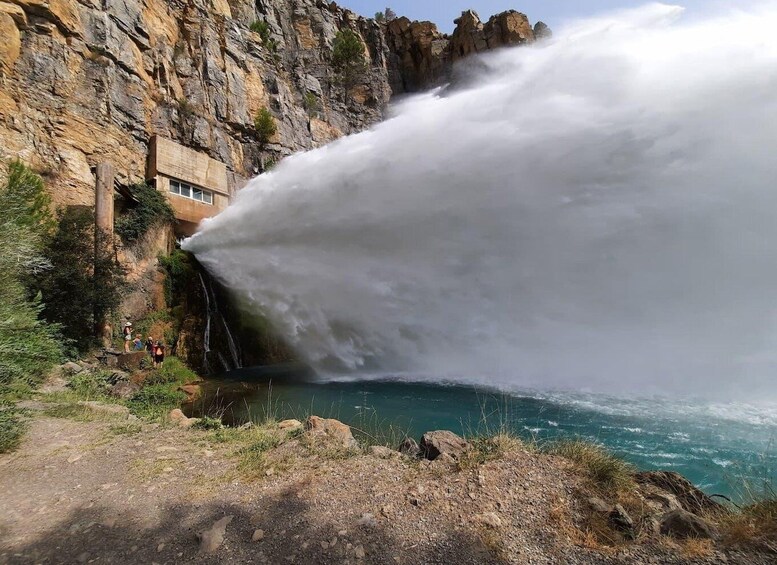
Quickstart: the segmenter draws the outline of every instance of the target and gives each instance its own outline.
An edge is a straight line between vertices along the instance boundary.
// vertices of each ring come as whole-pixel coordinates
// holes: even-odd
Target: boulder
[[[440,430],[425,433],[421,438],[420,447],[421,453],[427,460],[434,460],[442,454],[448,454],[456,460],[470,448],[470,444],[460,437],[452,432],[445,430]]]
[[[204,531],[199,534],[200,546],[200,553],[211,553],[215,551],[220,547],[224,540],[226,529],[229,524],[233,519],[233,516],[225,516],[214,523],[209,529]]]
[[[651,485],[669,493],[673,495],[685,511],[697,514],[708,512],[724,512],[725,508],[693,485],[684,477],[678,473],[669,471],[647,471],[635,474],[635,479],[639,485]]]
[[[343,423],[335,419],[326,419],[315,416],[310,416],[305,423],[305,430],[309,436],[331,442],[337,445],[350,449],[358,448],[358,443],[352,435],[350,427]]]
[[[120,380],[110,388],[109,392],[112,396],[126,400],[131,398],[136,393],[140,390],[140,386],[131,382]]]
[[[303,428],[303,423],[295,419],[287,419],[279,422],[278,426],[281,430],[289,432],[299,429]]]
[[[388,459],[401,456],[399,452],[384,446],[380,446],[376,445],[370,447],[370,452],[373,456],[384,459]]]
[[[663,515],[660,524],[660,530],[661,534],[681,539],[693,538],[702,539],[717,539],[718,533],[714,526],[704,519],[692,513],[682,510],[673,510]]]
[[[200,420],[199,418],[189,418],[179,409],[173,409],[168,416],[170,422],[182,428],[188,428],[192,426]]]
[[[147,353],[144,351],[136,351],[138,352],[123,353],[117,356],[117,366],[126,371],[139,370],[140,368],[141,361],[147,357]]]
[[[198,398],[201,394],[201,387],[199,384],[192,383],[186,384],[180,386],[178,390],[184,392],[187,396],[189,400],[194,400]]]
[[[417,442],[412,438],[406,437],[398,447],[398,451],[402,454],[415,458],[420,456],[421,451],[419,446]]]
[[[75,362],[70,361],[62,365],[63,370],[72,374],[77,374],[83,372],[83,367]]]
[[[621,532],[630,539],[634,539],[636,535],[634,528],[634,522],[626,510],[620,504],[616,504],[609,514],[608,519],[613,528]]]

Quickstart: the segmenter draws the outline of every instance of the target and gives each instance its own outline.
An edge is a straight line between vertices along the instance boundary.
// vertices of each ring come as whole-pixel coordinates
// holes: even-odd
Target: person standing
[[[130,321],[126,321],[123,328],[124,344],[124,352],[129,354],[130,350],[130,345],[133,339],[132,334],[132,324]]]
[[[153,336],[148,336],[145,345],[146,352],[153,358],[154,352],[153,353],[154,345],[154,341],[152,337]]]
[[[164,360],[165,354],[165,346],[161,341],[157,341],[154,346],[153,364],[154,368],[162,368]]]

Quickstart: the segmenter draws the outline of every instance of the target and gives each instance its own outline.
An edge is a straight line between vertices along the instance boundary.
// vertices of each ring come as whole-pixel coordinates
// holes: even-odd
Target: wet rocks
[[[661,534],[681,539],[693,538],[702,539],[716,539],[719,535],[716,529],[707,521],[699,516],[684,510],[675,510],[665,514],[661,519],[660,524],[660,530]]]
[[[457,460],[462,455],[470,448],[470,444],[460,437],[452,432],[445,430],[439,430],[425,433],[422,437],[419,447],[422,455],[429,460],[434,460],[445,453]]]

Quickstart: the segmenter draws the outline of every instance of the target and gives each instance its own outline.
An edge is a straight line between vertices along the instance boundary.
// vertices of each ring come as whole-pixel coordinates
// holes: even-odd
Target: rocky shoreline
[[[136,416],[125,405],[73,399],[51,382],[35,398],[20,403],[30,418],[30,430],[18,451],[0,455],[0,495],[4,509],[0,522],[0,563],[180,563],[604,563],[774,563],[768,544],[739,540],[732,535],[733,513],[673,472],[597,471],[581,449],[547,452],[503,434],[492,438],[462,438],[448,431],[432,431],[391,446],[360,443],[343,422],[316,417],[225,428],[215,420],[186,418],[178,409],[156,420]]]

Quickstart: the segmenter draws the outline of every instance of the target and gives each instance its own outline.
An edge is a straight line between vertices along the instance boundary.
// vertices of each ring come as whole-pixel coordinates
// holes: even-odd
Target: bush
[[[124,283],[124,270],[118,262],[111,241],[104,241],[108,236],[102,233],[97,234],[98,244],[95,246],[95,229],[92,209],[81,207],[71,207],[59,213],[57,230],[44,250],[44,256],[53,267],[38,277],[37,288],[41,293],[44,305],[41,313],[47,321],[60,325],[65,335],[72,339],[80,353],[89,350],[94,344],[96,321],[106,318],[109,313],[117,308],[121,299],[121,290]]]
[[[115,220],[115,231],[126,243],[134,243],[141,239],[152,228],[167,223],[171,224],[175,222],[174,212],[164,194],[144,183],[132,186],[131,191],[137,203],[124,214]]]
[[[19,411],[11,407],[0,407],[0,453],[5,453],[17,448],[26,429],[27,425],[25,421],[21,419]]]
[[[303,99],[303,105],[307,112],[309,116],[315,115],[319,108],[319,104],[317,96],[311,92],[306,92]]]
[[[377,13],[376,11],[374,18],[377,22],[382,23],[385,21],[385,15],[382,11],[378,11]]]
[[[146,383],[151,384],[172,384],[179,385],[189,383],[199,379],[198,375],[190,369],[177,357],[170,356],[166,358],[162,367],[153,373],[146,379]]]
[[[353,86],[360,73],[364,72],[366,68],[364,46],[360,37],[356,33],[348,29],[338,31],[333,44],[333,50],[332,59],[334,68],[336,69],[343,84],[347,91]]]
[[[108,371],[99,371],[93,372],[87,371],[83,371],[74,375],[70,378],[67,386],[77,394],[82,397],[89,398],[103,396],[107,394],[111,386],[110,380],[112,377],[112,373]]]
[[[172,387],[168,384],[155,384],[146,386],[136,393],[128,402],[128,406],[133,413],[141,417],[153,418],[154,417],[161,417],[171,410],[180,406],[186,399],[186,395],[182,392],[177,390],[177,387]]]
[[[223,428],[223,424],[219,419],[206,416],[199,419],[193,426],[193,427],[197,429],[208,430],[219,430]]]
[[[277,127],[274,119],[270,111],[263,107],[257,114],[254,121],[257,136],[261,145],[266,145],[277,132]]]
[[[619,490],[631,486],[633,482],[634,467],[630,464],[610,453],[602,447],[582,440],[573,440],[569,441],[563,441],[551,444],[546,450],[550,454],[559,456],[574,462],[584,470],[590,479],[600,487]]]
[[[272,52],[277,51],[277,44],[275,40],[270,37],[270,31],[268,23],[261,20],[257,20],[250,25],[250,29],[260,35],[263,44]]]
[[[54,222],[48,210],[49,199],[41,178],[17,160],[8,165],[4,171],[5,182],[0,185],[0,198],[4,204],[0,208],[0,285],[2,292],[0,303],[0,387],[7,387],[17,380],[32,384],[37,382],[53,365],[61,360],[63,349],[58,326],[44,324],[40,319],[41,307],[40,298],[32,288],[37,278],[52,270],[52,265],[42,254],[44,243]]]

